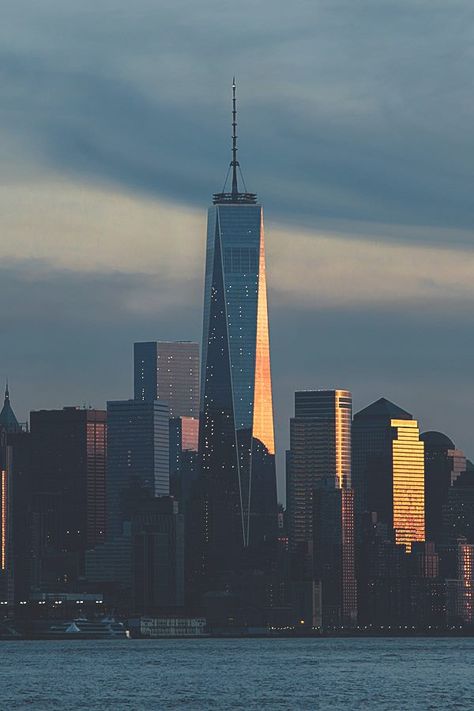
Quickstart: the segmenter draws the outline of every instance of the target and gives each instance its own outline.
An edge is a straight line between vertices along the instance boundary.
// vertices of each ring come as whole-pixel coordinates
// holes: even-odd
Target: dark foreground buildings
[[[462,473],[466,471],[466,458],[463,452],[457,449],[452,441],[445,434],[438,432],[430,431],[422,434],[420,438],[424,443],[425,473],[425,510],[426,536],[427,540],[439,543],[446,542],[446,537],[443,528],[443,513],[446,509],[448,502],[449,492]]]
[[[74,584],[84,572],[84,556],[87,549],[99,544],[105,539],[106,517],[105,484],[106,452],[106,411],[67,407],[61,410],[44,410],[32,412],[30,417],[31,437],[31,513],[33,562],[32,581],[33,587],[52,590]]]

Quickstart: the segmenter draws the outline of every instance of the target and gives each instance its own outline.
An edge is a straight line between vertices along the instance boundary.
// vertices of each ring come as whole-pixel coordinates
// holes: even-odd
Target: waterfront
[[[328,709],[332,711],[359,709],[395,710],[410,709],[473,709],[474,677],[472,670],[474,639],[420,638],[360,639],[245,639],[76,641],[24,641],[0,643],[2,663],[0,672],[1,709],[68,709],[106,710],[185,709],[246,709],[250,711],[260,709]]]

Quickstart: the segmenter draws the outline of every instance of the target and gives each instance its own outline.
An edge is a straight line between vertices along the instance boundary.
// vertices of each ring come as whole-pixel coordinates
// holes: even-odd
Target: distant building
[[[25,425],[19,424],[11,405],[8,384],[5,391],[4,403],[0,416],[0,600],[12,605],[19,601],[28,599],[30,583],[31,551],[31,494],[30,437]]]
[[[420,440],[418,424],[409,413],[385,399],[381,398],[355,415],[352,428],[353,460],[353,486],[356,493],[356,524],[358,528],[362,512],[376,512],[380,521],[395,531],[395,542],[406,546],[407,551],[410,552],[412,541],[425,541],[424,464],[424,443]]]
[[[352,397],[350,392],[345,390],[311,390],[295,392],[295,416],[290,421],[290,448],[287,458],[287,522],[290,548],[294,549],[313,540],[313,493],[321,481],[327,477],[334,479],[336,488],[351,488],[351,427]]]
[[[321,609],[323,626],[347,626],[351,627],[357,625],[357,591],[355,573],[353,490],[334,487],[333,480],[327,480],[327,486],[320,482],[314,493],[314,521],[313,525],[314,549],[314,579],[321,583]]]
[[[108,540],[93,549],[86,551],[85,560],[85,575],[87,582],[91,583],[104,592],[108,603],[114,607],[129,612],[131,608],[132,600],[133,577],[132,568],[132,546],[131,523],[124,523],[123,528],[123,533]]]
[[[452,441],[445,435],[439,432],[430,431],[422,434],[419,438],[424,442],[425,480],[425,507],[426,539],[440,543],[443,539],[443,509],[448,503],[449,490],[456,481],[462,472],[466,471],[466,458],[463,452],[457,449]]]
[[[134,343],[134,399],[149,402],[156,400],[165,401],[169,406],[169,416],[173,418],[180,417],[199,418],[199,343],[185,341],[169,342],[158,341]]]
[[[9,389],[7,383],[5,390],[4,403],[0,415],[0,428],[9,434],[23,431],[23,429],[19,423],[11,406]]]
[[[34,562],[34,581],[37,586],[70,584],[74,579],[83,573],[85,550],[102,542],[105,537],[105,524],[106,411],[68,407],[60,410],[44,410],[32,412],[30,417],[31,433],[31,476]]]
[[[179,417],[170,419],[169,453],[170,461],[170,493],[180,503],[180,511],[184,513],[191,496],[193,487],[198,477],[198,444],[199,422],[196,418]]]
[[[143,614],[153,614],[160,610],[182,607],[184,603],[184,516],[178,512],[178,504],[171,497],[161,497],[149,501],[143,504],[133,517],[132,530],[133,547],[132,551],[133,565],[133,601],[135,613]]]
[[[440,564],[442,576],[446,579],[447,595],[447,623],[451,625],[474,625],[474,545],[468,542],[463,538],[459,538],[456,542],[440,546]]]
[[[442,534],[443,542],[447,544],[455,543],[459,539],[463,538],[469,543],[474,544],[474,468],[471,462],[467,459],[466,466],[466,471],[462,472],[455,480],[447,492],[446,502],[442,505]]]
[[[290,448],[287,473],[287,518],[292,559],[293,595],[297,609],[301,609],[301,600],[314,601],[319,609],[303,615],[305,623],[319,619],[318,626],[353,626],[357,619],[357,599],[355,575],[353,493],[351,489],[351,431],[352,397],[350,392],[345,390],[316,390],[295,392],[295,416],[290,423]],[[309,587],[305,595],[303,583],[305,579]]]
[[[169,495],[169,411],[167,403],[160,401],[123,400],[107,402],[108,429],[107,448],[108,452],[107,471],[107,538],[111,539],[122,534],[123,523],[132,520],[134,513],[141,503],[151,497],[164,496]]]

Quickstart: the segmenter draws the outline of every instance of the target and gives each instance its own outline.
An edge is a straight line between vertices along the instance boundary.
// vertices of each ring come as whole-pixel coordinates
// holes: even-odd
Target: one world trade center
[[[222,193],[214,194],[208,217],[202,353],[202,381],[200,415],[201,507],[202,561],[204,572],[213,577],[223,571],[234,569],[254,552],[262,550],[275,536],[277,511],[274,432],[265,264],[263,210],[255,194],[240,190],[241,175],[237,153],[235,83],[233,87],[233,113],[232,158],[228,175],[231,179],[231,190],[226,192],[227,179]]]

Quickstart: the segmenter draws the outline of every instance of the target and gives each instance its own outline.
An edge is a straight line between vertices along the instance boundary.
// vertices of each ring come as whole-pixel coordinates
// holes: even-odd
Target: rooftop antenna
[[[237,125],[236,114],[237,114],[236,107],[236,86],[235,77],[234,75],[232,86],[232,159],[231,163],[232,171],[232,196],[235,197],[238,193],[237,172],[237,168],[240,168],[237,158],[237,140],[236,129]]]
[[[222,192],[213,194],[213,204],[256,204],[257,200],[257,194],[248,192],[242,174],[239,161],[237,159],[237,119],[236,96],[236,83],[234,75],[232,85],[232,159],[229,165],[223,187]],[[232,169],[232,184],[230,192],[226,192],[227,182]],[[238,177],[239,172],[242,184],[245,192],[239,192]]]

